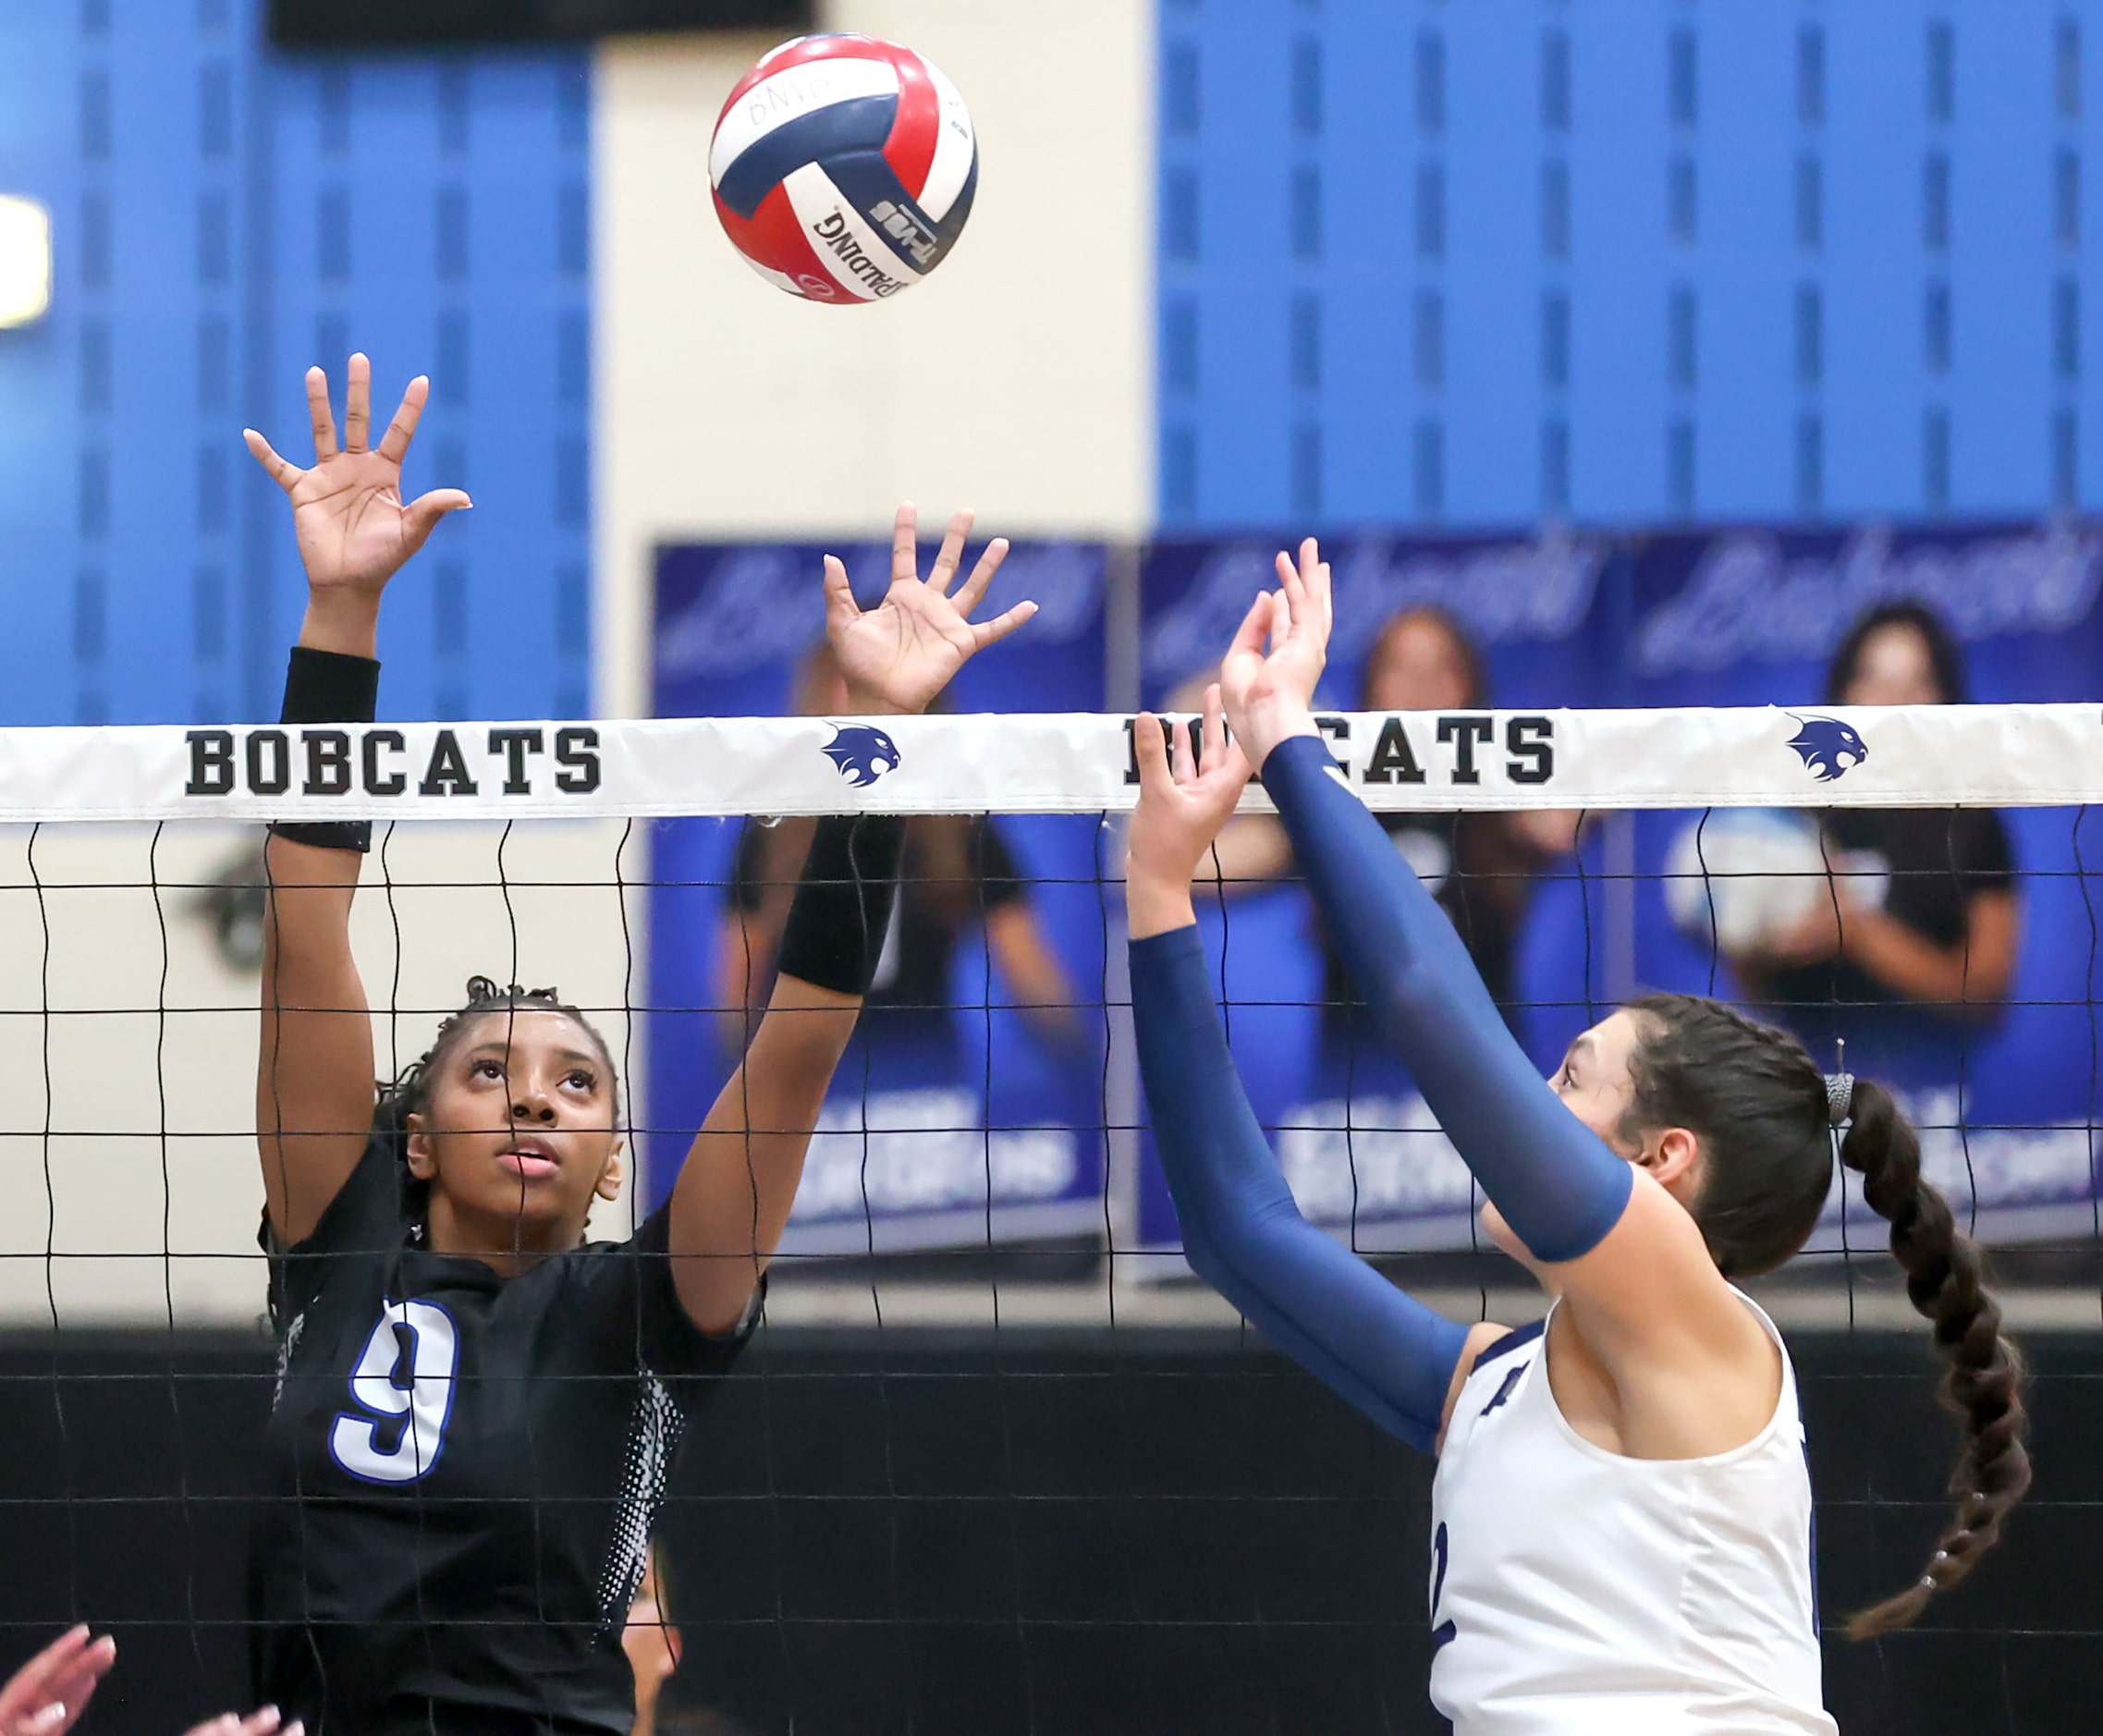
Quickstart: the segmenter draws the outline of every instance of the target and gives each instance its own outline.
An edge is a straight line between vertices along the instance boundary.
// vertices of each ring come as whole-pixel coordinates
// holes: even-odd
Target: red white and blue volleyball
[[[717,214],[733,244],[758,273],[790,293],[819,302],[854,304],[885,300],[923,278],[949,253],[971,211],[977,174],[976,135],[958,89],[925,57],[897,43],[845,33],[800,37],[771,51],[734,87],[716,122],[708,164]]]

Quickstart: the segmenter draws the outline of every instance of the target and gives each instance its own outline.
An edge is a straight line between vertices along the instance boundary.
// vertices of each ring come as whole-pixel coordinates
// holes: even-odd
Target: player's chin
[[[520,1183],[517,1178],[504,1178],[481,1188],[477,1204],[487,1218],[530,1227],[553,1227],[581,1218],[589,1210],[589,1195],[571,1182],[565,1184],[559,1177],[554,1183]]]
[[[580,1161],[556,1155],[524,1155],[508,1151],[496,1151],[476,1165],[474,1190],[484,1206],[507,1216],[556,1218],[573,1214],[580,1189]]]

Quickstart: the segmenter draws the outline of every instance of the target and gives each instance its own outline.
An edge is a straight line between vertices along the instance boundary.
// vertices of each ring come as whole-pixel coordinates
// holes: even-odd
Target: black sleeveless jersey
[[[264,1489],[250,1541],[249,1608],[255,1696],[305,1720],[311,1736],[449,1736],[453,1732],[628,1732],[633,1722],[632,1682],[618,1640],[684,1423],[749,1339],[752,1322],[720,1339],[700,1333],[679,1305],[666,1258],[667,1214],[661,1207],[627,1243],[592,1243],[506,1280],[477,1260],[426,1253],[394,1142],[376,1136],[311,1237],[289,1250],[271,1248],[272,1300],[280,1342],[278,1384],[265,1438]]]

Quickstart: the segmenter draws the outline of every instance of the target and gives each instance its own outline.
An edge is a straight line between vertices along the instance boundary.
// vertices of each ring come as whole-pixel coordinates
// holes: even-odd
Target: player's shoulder
[[[413,1219],[406,1194],[407,1179],[391,1142],[376,1134],[308,1234],[299,1241],[287,1245],[263,1216],[256,1239],[267,1260],[269,1314],[278,1332],[284,1335],[294,1321],[329,1313],[333,1305],[365,1308],[384,1261],[394,1259],[404,1246]]]
[[[1546,1324],[1545,1318],[1514,1327],[1498,1327],[1486,1336],[1476,1350],[1470,1370],[1470,1376],[1481,1372],[1495,1361],[1524,1350],[1539,1341],[1544,1335]]]
[[[309,1254],[381,1250],[397,1245],[414,1216],[410,1194],[410,1184],[392,1131],[375,1127],[361,1156],[305,1237],[287,1245],[265,1221],[258,1241],[274,1260],[297,1259]]]

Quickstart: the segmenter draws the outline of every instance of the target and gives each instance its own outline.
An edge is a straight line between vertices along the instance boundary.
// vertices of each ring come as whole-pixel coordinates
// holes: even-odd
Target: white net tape
[[[329,728],[150,727],[0,729],[0,820],[503,819],[834,813],[1090,813],[1130,809],[1136,796],[1126,718],[1091,714],[1022,715],[410,724]],[[2073,805],[2103,799],[2103,707],[2077,703],[1811,709],[1762,708],[1334,715],[1323,724],[1367,804],[1381,810],[1684,808],[1750,805],[1896,807]],[[1267,805],[1253,789],[1244,806]]]

